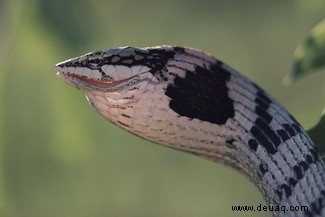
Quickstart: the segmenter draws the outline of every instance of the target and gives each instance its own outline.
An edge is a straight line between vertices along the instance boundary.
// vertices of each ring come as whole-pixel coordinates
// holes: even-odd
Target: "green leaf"
[[[308,129],[308,133],[311,138],[315,143],[318,150],[324,159],[325,155],[325,108],[322,113],[322,115],[319,122],[312,128],[309,131]]]
[[[312,29],[311,33],[307,37],[304,42],[298,45],[294,53],[294,61],[292,71],[286,75],[283,81],[285,84],[289,84],[301,77],[305,75],[319,70],[325,66],[325,19],[324,19]]]

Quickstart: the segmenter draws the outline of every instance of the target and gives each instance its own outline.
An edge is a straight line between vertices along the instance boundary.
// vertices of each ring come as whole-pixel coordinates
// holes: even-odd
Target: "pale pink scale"
[[[120,80],[128,78],[130,78],[132,75],[130,67],[125,66],[121,65],[116,65],[115,67],[117,74],[118,79]]]

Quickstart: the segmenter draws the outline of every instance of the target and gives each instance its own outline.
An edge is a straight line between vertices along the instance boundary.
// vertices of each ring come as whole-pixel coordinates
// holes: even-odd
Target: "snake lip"
[[[77,87],[78,89],[93,90],[99,90],[103,91],[109,90],[116,89],[117,86],[131,79],[135,76],[117,81],[112,82],[106,81],[97,80],[81,76],[74,74],[65,73],[61,72],[59,72],[56,74],[68,84]]]

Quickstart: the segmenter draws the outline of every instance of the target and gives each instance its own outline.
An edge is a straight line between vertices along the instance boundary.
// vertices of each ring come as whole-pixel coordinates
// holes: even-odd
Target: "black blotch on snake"
[[[228,95],[228,88],[226,84],[229,80],[231,76],[230,72],[223,68],[220,62],[210,66],[210,70],[197,65],[194,72],[190,71],[186,71],[186,75],[185,78],[176,77],[173,84],[171,84],[167,87],[166,94],[171,99],[169,105],[170,108],[181,116],[185,116],[191,119],[197,119],[220,125],[225,124],[229,118],[233,118],[235,113],[234,108],[234,103]]]

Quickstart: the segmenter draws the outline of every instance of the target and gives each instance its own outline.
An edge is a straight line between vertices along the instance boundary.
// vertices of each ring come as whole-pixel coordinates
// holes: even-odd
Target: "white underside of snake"
[[[125,47],[96,51],[63,62],[56,65],[59,76],[69,84],[84,90],[88,100],[100,115],[122,128],[141,137],[166,146],[178,149],[229,165],[245,174],[255,183],[271,206],[307,206],[309,210],[284,212],[278,211],[273,212],[273,216],[325,216],[325,165],[307,134],[288,112],[271,97],[256,85],[225,64],[211,56],[200,51],[189,48],[169,46],[141,48]]]

